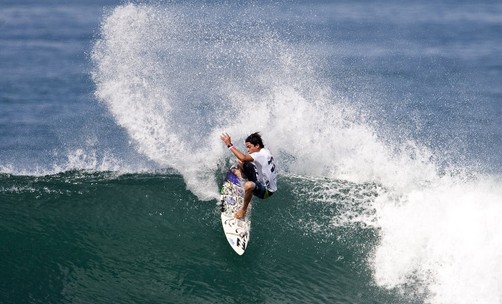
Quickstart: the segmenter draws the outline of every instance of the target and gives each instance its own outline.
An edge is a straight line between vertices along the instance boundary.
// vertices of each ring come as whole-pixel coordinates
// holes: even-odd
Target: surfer
[[[222,141],[226,144],[228,148],[239,160],[238,165],[240,176],[244,175],[247,180],[244,185],[245,193],[243,205],[241,209],[236,212],[235,218],[240,219],[246,215],[247,209],[253,195],[261,199],[265,199],[271,196],[277,189],[277,177],[275,165],[273,157],[269,150],[265,148],[260,134],[257,132],[247,136],[245,143],[248,155],[242,152],[232,144],[230,135],[224,132],[220,137]]]

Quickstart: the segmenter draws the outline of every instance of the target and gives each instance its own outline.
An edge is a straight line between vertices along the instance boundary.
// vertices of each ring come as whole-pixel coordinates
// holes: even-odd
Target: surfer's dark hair
[[[261,147],[259,148],[264,148],[264,145],[260,134],[258,133],[260,132],[256,132],[250,135],[246,138],[245,142],[248,142],[254,145],[258,145]]]

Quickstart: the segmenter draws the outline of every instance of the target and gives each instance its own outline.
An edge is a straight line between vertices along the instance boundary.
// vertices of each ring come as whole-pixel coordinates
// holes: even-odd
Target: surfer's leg
[[[241,169],[244,176],[246,178],[250,181],[255,182],[257,181],[257,175],[258,177],[257,171],[255,165],[251,162],[246,162],[242,164],[242,169]]]
[[[253,194],[253,190],[255,189],[255,183],[249,181],[245,183],[244,187],[245,191],[244,200],[242,208],[235,213],[235,218],[240,219],[244,218],[246,214],[247,210]]]

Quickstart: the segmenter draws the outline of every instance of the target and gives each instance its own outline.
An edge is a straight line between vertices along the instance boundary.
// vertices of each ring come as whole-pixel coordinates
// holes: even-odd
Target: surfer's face
[[[255,153],[253,152],[258,152],[260,150],[260,146],[258,145],[253,145],[252,143],[248,142],[246,142],[245,145],[247,149],[248,154]]]

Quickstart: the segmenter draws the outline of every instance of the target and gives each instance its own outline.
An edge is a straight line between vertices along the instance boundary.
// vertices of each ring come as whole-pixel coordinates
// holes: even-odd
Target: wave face
[[[357,230],[345,234],[345,239],[338,230],[332,235],[323,232],[330,223],[330,217],[318,218],[322,211],[337,215],[337,207],[351,202],[353,193],[371,197],[375,194],[373,189],[341,181],[331,185],[343,191],[355,187],[350,193],[338,196],[338,201],[330,206],[304,201],[295,201],[294,191],[316,186],[315,180],[311,182],[298,178],[282,178],[284,192],[279,198],[269,203],[259,204],[252,210],[254,219],[250,243],[243,257],[236,255],[224,237],[218,210],[214,204],[203,203],[185,187],[183,176],[171,173],[150,173],[122,175],[111,172],[96,172],[74,171],[44,177],[0,175],[0,211],[2,215],[0,241],[8,246],[0,250],[4,262],[0,266],[0,294],[4,303],[45,302],[142,303],[160,302],[177,303],[218,303],[223,299],[231,303],[289,303],[298,301],[311,303],[346,302],[366,303],[375,300],[379,303],[399,303],[403,296],[375,288],[364,260],[375,240],[373,234]],[[322,231],[314,232],[316,223]],[[298,225],[298,219],[307,225]]]

